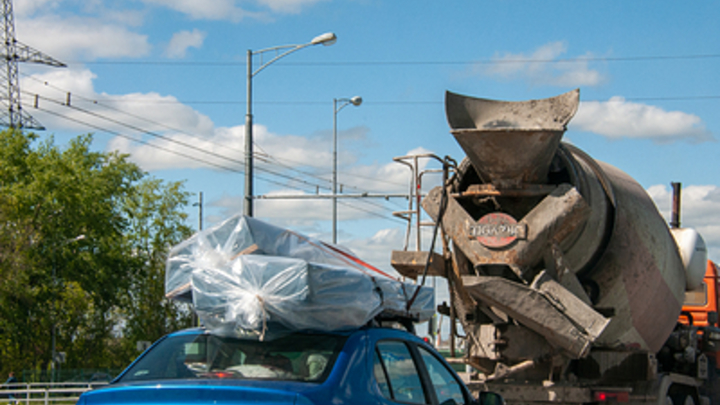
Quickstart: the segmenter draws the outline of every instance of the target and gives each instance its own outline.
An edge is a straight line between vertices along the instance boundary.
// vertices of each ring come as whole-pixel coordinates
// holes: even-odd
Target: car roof
[[[407,339],[416,339],[419,341],[423,341],[419,337],[403,329],[399,329],[394,327],[382,326],[370,326],[359,328],[346,330],[332,331],[319,331],[313,330],[291,331],[282,334],[281,336],[285,336],[288,334],[317,334],[328,335],[349,336],[359,332],[376,331],[393,335]],[[202,327],[195,327],[169,333],[166,337],[189,335],[196,335],[205,334],[214,335],[213,331]],[[238,337],[236,336],[226,336],[229,337]],[[226,335],[217,335],[221,337]]]

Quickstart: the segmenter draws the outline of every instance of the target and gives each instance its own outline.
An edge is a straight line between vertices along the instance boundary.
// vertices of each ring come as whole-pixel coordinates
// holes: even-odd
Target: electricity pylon
[[[45,128],[31,116],[22,110],[20,98],[20,91],[18,73],[18,62],[28,62],[48,65],[58,67],[66,67],[66,65],[41,52],[21,43],[16,39],[12,4],[12,0],[2,0],[3,16],[2,38],[4,46],[0,55],[4,60],[4,68],[0,70],[0,78],[5,91],[0,97],[0,126],[22,129],[31,129],[44,130]]]

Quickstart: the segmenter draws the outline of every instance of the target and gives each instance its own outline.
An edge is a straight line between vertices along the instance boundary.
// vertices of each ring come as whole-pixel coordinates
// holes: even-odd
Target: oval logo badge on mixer
[[[484,216],[478,220],[476,224],[470,225],[469,236],[474,237],[483,245],[490,248],[501,248],[509,245],[518,239],[524,239],[526,234],[526,228],[525,224],[520,224],[510,215],[503,213],[492,213]]]

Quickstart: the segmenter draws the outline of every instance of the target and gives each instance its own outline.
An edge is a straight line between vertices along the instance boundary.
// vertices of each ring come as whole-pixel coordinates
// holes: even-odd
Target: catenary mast
[[[11,0],[2,0],[3,24],[2,31],[4,67],[0,71],[0,78],[4,92],[0,96],[0,125],[14,128],[43,130],[45,128],[31,116],[22,110],[20,95],[18,68],[18,62],[29,62],[65,68],[65,64],[39,51],[17,41],[15,37],[15,31],[12,2]]]

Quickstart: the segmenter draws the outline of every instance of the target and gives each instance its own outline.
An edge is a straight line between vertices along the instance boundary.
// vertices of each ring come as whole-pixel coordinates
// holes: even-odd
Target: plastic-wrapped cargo
[[[382,317],[403,317],[418,321],[428,320],[434,314],[434,290],[403,282],[367,264],[345,249],[245,216],[239,215],[230,218],[217,226],[198,233],[171,250],[166,267],[166,296],[173,299],[191,301],[201,322],[215,333],[226,335],[264,334],[268,324],[279,324],[288,329],[328,331],[356,328],[366,324],[378,315]]]

